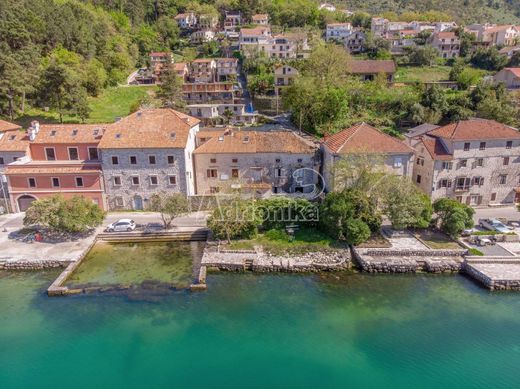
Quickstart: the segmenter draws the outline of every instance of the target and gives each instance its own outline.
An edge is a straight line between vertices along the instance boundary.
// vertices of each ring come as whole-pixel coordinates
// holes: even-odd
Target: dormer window
[[[12,141],[16,139],[16,135],[11,135],[9,138],[10,141]]]
[[[99,135],[99,129],[94,129],[93,134],[95,136]]]
[[[55,136],[56,134],[56,130],[52,130],[50,134],[50,136]]]
[[[121,133],[117,133],[115,136],[116,139],[120,139],[121,137]]]
[[[170,137],[171,139],[175,139],[176,138],[176,134],[177,133],[174,132],[170,133]]]
[[[78,134],[78,130],[76,129],[75,128],[72,132],[72,136],[76,136]]]
[[[248,143],[249,141],[249,136],[245,136],[243,139],[244,144],[245,143]]]

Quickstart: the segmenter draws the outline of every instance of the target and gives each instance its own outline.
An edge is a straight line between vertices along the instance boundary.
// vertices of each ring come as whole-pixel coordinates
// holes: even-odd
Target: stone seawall
[[[457,272],[461,270],[463,259],[462,257],[467,250],[406,250],[366,249],[352,248],[352,254],[359,267],[364,271],[372,273],[415,273],[421,271],[436,273],[451,272]]]
[[[4,262],[0,262],[0,270],[38,270],[54,268],[63,268],[67,267],[70,263],[70,261],[68,261],[44,260],[46,261],[20,261]]]

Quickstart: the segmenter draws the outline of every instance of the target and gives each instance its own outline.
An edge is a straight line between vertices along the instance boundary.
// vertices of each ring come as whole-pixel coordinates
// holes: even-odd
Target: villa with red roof
[[[51,196],[59,193],[66,198],[79,195],[89,199],[105,210],[105,199],[101,168],[97,147],[107,126],[102,124],[91,125],[77,124],[51,124],[41,125],[34,121],[26,133],[17,130],[16,139],[11,140],[9,134],[4,144],[25,155],[8,164],[5,170],[12,209],[19,212],[25,211],[34,200]]]
[[[492,120],[480,119],[471,119],[453,123],[437,128],[418,136],[414,145],[416,152],[416,158],[413,168],[413,181],[434,200],[444,197],[453,198],[470,206],[511,204],[519,200],[520,182],[520,132],[516,129]]]
[[[325,187],[327,191],[331,191],[339,187],[341,183],[334,182],[335,168],[337,161],[353,155],[382,157],[382,161],[386,170],[398,175],[405,176],[411,176],[414,153],[413,149],[400,140],[381,131],[365,123],[360,123],[326,138],[322,143],[322,172],[325,182]]]

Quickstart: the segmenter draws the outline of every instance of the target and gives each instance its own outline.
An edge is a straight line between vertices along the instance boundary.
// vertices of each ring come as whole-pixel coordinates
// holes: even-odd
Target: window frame
[[[28,188],[37,188],[37,184],[36,177],[29,177],[28,176],[27,181]],[[31,180],[35,181],[34,182],[34,185],[31,185]]]
[[[78,187],[84,187],[84,181],[82,176],[76,176],[74,180],[75,180],[75,186]],[[78,185],[78,179],[81,180],[81,185]]]
[[[67,147],[68,154],[69,160],[74,161],[79,161],[80,159],[79,152],[79,148],[75,146],[71,146],[73,147]],[[71,150],[76,150],[76,159],[73,159],[71,155]]]
[[[51,177],[51,184],[52,188],[60,188],[61,186],[61,181],[59,177]],[[58,184],[59,185],[55,185],[55,181],[53,180],[57,180]]]
[[[57,160],[56,156],[56,152],[55,147],[46,147],[44,148],[45,156],[47,161],[55,161]],[[51,159],[49,159],[48,150],[52,150],[53,158]]]

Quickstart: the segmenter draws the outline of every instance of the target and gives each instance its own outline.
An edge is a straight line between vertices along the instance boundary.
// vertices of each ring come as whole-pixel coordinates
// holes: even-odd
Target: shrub
[[[446,198],[441,198],[434,202],[433,207],[438,219],[438,223],[440,223],[440,229],[444,232],[453,237],[457,237],[465,229],[472,228],[474,224],[473,219],[474,210],[470,207],[455,200]]]
[[[344,236],[346,242],[353,245],[357,245],[368,240],[371,234],[371,232],[367,224],[360,219],[349,218],[346,222],[344,228]]]
[[[264,235],[267,239],[275,241],[288,241],[290,238],[288,234],[285,231],[277,229],[272,229],[264,233]]]
[[[273,197],[269,199],[261,200],[258,204],[262,219],[262,225],[265,230],[278,229],[284,229],[287,225],[296,224],[300,226],[311,226],[316,224],[317,215],[318,209],[317,205],[305,199],[282,197]]]
[[[254,203],[239,200],[235,200],[227,205],[223,205],[215,209],[208,220],[208,226],[213,232],[214,236],[220,239],[225,239],[229,242],[233,239],[249,239],[256,236],[258,226],[261,220],[258,214],[258,210]]]

